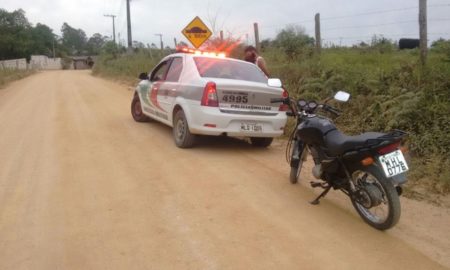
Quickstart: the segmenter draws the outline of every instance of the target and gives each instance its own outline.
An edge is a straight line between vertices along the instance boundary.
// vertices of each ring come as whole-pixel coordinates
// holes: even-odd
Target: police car
[[[177,52],[166,57],[149,73],[143,73],[139,76],[141,80],[135,90],[131,105],[132,116],[136,122],[146,122],[152,120],[156,120],[173,127],[173,137],[176,145],[181,148],[188,148],[193,146],[197,135],[248,137],[254,146],[267,147],[272,143],[273,137],[282,135],[287,119],[285,105],[272,104],[269,99],[274,98],[286,97],[288,93],[282,88],[280,79],[268,79],[256,65],[243,61],[226,57],[224,53],[205,52],[181,47]]]

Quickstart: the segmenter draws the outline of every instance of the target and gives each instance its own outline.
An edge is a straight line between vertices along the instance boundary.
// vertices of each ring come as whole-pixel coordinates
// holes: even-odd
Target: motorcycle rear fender
[[[402,185],[403,184],[407,182],[407,178],[405,173],[403,173],[398,175],[397,175],[390,178],[389,179],[393,182],[394,186]]]

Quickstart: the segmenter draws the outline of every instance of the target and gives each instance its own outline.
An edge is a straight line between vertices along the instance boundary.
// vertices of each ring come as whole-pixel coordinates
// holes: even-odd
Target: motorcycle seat
[[[325,136],[325,142],[328,149],[327,153],[333,156],[338,156],[343,154],[349,151],[357,149],[362,147],[367,146],[367,141],[371,139],[375,139],[380,137],[386,135],[385,133],[373,132],[369,132],[354,136],[350,136],[346,135],[338,130],[334,130],[330,132]]]

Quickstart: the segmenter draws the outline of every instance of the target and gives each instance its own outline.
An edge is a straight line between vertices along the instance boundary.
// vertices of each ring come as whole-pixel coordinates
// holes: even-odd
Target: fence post
[[[320,20],[320,13],[316,13],[315,18],[315,31],[316,47],[316,51],[319,55],[321,52],[321,37]]]
[[[419,0],[419,16],[420,36],[420,56],[422,66],[426,65],[427,55],[427,0]]]
[[[255,22],[254,25],[255,41],[255,46],[258,52],[260,52],[260,43],[259,34],[258,23]]]

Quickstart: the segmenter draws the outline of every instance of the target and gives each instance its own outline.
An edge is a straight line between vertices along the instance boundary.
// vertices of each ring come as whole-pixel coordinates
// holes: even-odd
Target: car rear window
[[[230,79],[251,81],[254,82],[267,83],[267,79],[260,69],[256,65],[244,63],[227,59],[214,58],[202,57],[194,57],[194,61],[197,67],[197,69],[201,77]]]

